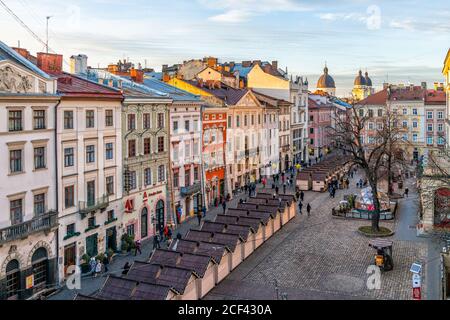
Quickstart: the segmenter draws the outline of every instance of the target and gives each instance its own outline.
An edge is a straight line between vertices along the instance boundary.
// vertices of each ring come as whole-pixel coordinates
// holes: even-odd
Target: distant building
[[[362,71],[360,69],[359,72],[357,76],[354,81],[354,87],[352,91],[352,95],[355,102],[359,101],[364,99],[375,92],[375,91],[372,85],[372,81],[369,77],[367,72],[366,71],[365,76],[362,75]]]
[[[328,94],[332,96],[336,96],[336,89],[335,82],[333,78],[329,73],[328,67],[326,66],[325,66],[323,75],[318,79],[316,87],[317,91],[321,91]]]

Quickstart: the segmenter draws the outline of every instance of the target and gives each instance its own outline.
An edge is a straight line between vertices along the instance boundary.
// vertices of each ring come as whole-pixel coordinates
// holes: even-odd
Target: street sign
[[[419,287],[417,288],[413,288],[413,300],[421,300],[421,288]]]
[[[421,271],[422,267],[421,265],[417,263],[413,263],[410,270],[412,273],[419,274]]]
[[[413,286],[413,288],[420,288],[421,286],[421,276],[418,274],[413,274],[412,280]]]

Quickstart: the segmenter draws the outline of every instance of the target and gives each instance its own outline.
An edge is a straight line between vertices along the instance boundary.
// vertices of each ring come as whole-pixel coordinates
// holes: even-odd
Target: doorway
[[[145,207],[144,207],[141,212],[141,239],[146,238],[148,235],[148,209]]]
[[[67,276],[67,269],[71,266],[76,265],[76,243],[72,243],[72,244],[65,246],[64,251],[64,275]]]
[[[117,235],[116,228],[115,226],[106,230],[106,251],[108,251],[110,249],[114,251],[115,253],[117,250]]]
[[[98,252],[98,234],[94,234],[86,238],[86,253],[90,256],[88,257],[93,257],[97,256]]]

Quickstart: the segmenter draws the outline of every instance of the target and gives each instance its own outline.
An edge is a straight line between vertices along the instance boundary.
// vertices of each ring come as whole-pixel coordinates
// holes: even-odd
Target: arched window
[[[41,247],[35,251],[32,257],[32,266],[34,278],[34,287],[45,286],[47,282],[48,276],[48,256],[47,251],[45,248]]]
[[[18,260],[14,259],[9,262],[6,267],[6,299],[17,299],[18,297],[19,292],[20,288],[20,266]]]
[[[148,209],[145,207],[144,207],[141,212],[141,238],[146,238],[148,235]]]

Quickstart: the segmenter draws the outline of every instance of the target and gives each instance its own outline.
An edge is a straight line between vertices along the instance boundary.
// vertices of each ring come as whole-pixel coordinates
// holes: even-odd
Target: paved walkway
[[[370,225],[370,221],[333,218],[330,209],[338,204],[344,194],[359,192],[355,185],[359,178],[358,174],[351,182],[351,190],[338,190],[335,199],[331,199],[327,193],[306,192],[304,204],[311,203],[313,213],[309,218],[304,214],[298,216],[259,248],[240,265],[204,298],[209,299],[228,299],[232,300],[285,298],[290,299],[382,299],[405,300],[412,298],[412,285],[410,269],[411,264],[416,261],[426,261],[428,245],[421,240],[417,242],[403,239],[403,232],[400,232],[400,240],[392,236],[393,245],[394,270],[381,274],[381,290],[369,290],[366,284],[368,279],[367,268],[373,264],[374,250],[368,246],[369,239],[362,236],[356,231],[359,226]],[[405,200],[400,200],[400,216],[407,219],[410,215],[417,216],[417,211],[409,211],[408,206],[404,204]],[[393,222],[381,222],[380,225],[396,230],[405,226],[399,221]],[[412,197],[415,198],[415,191],[410,188]],[[424,272],[428,272],[426,264]]]

